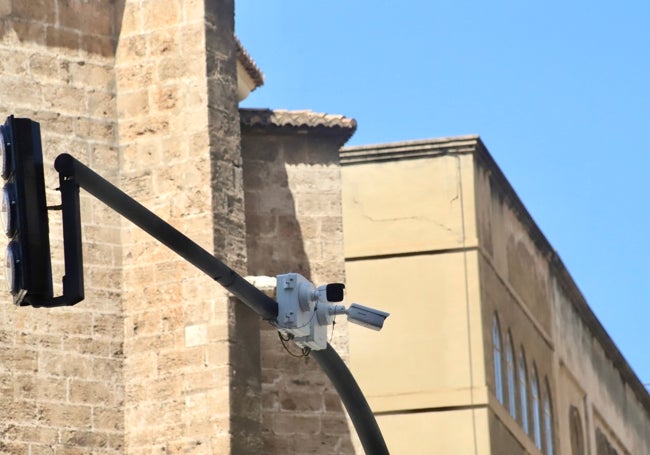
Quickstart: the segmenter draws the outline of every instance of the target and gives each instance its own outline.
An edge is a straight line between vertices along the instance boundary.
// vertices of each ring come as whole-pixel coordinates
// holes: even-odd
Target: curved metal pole
[[[215,280],[245,304],[266,320],[275,321],[278,313],[278,303],[258,289],[207,251],[89,168],[68,154],[61,154],[55,159],[54,167],[62,176],[73,180],[82,188],[123,216],[128,219]],[[336,351],[328,344],[327,349],[311,353],[334,385],[351,419],[366,453],[374,455],[388,454],[387,448],[375,418],[363,394],[351,373]]]
[[[332,346],[328,343],[326,350],[314,350],[309,354],[317,360],[321,368],[331,380],[347,410],[366,454],[376,454],[381,455],[389,453],[380,429],[366,399],[349,369]]]
[[[61,174],[75,181],[82,188],[145,231],[215,280],[266,320],[275,320],[277,316],[277,303],[196,243],[89,168],[68,154],[62,154],[57,157],[54,164],[56,170]]]

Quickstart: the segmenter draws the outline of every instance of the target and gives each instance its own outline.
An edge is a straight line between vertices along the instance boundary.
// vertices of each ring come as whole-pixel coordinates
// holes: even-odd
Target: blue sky
[[[243,106],[311,110],[354,117],[360,126],[348,145],[356,145],[478,133],[532,215],[558,253],[601,322],[644,383],[650,383],[650,361],[646,352],[650,343],[649,236],[650,224],[647,182],[649,159],[647,134],[650,128],[650,2],[644,0],[619,2],[550,0],[538,3],[507,1],[473,2],[465,0],[405,1],[236,0],[236,31],[243,44],[265,74],[266,83],[244,102]]]

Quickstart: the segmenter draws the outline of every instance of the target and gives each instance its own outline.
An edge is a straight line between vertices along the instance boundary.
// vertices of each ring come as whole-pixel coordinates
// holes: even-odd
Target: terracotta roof
[[[242,65],[251,79],[253,80],[256,85],[256,88],[262,86],[264,83],[264,76],[263,74],[252,58],[244,48],[239,40],[235,35],[234,39],[236,44],[238,60]]]
[[[242,108],[240,111],[240,121],[243,127],[269,127],[293,129],[309,128],[326,128],[324,129],[336,128],[350,131],[350,136],[356,129],[357,125],[356,120],[341,115],[337,115],[318,113],[308,110],[297,110],[293,111],[283,110],[259,109],[250,109]]]

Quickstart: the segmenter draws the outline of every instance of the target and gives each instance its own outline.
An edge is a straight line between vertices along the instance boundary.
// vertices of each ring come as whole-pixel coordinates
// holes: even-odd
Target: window
[[[583,429],[582,424],[579,412],[577,408],[571,405],[569,412],[569,424],[571,448],[571,455],[585,455]]]
[[[512,417],[515,419],[517,418],[516,386],[514,357],[512,345],[512,338],[509,332],[506,341],[505,349],[506,363],[506,376],[507,382],[508,404],[509,411]]]
[[[537,372],[534,364],[531,376],[531,391],[532,413],[533,437],[535,445],[538,449],[542,450],[541,424],[540,419],[540,399],[539,386],[537,376]]]
[[[493,349],[494,374],[495,378],[495,391],[497,399],[502,405],[504,403],[503,388],[502,374],[501,333],[497,316],[495,315],[493,319],[492,335]]]
[[[596,455],[618,455],[618,451],[613,447],[603,432],[598,428],[596,430]]]
[[[547,378],[545,380],[545,391],[543,404],[544,420],[545,449],[546,455],[554,455],[553,432],[553,422],[551,402],[550,393],[550,389]]]
[[[600,429],[596,428],[596,451],[597,455],[609,455],[609,449],[610,445],[605,436]]]
[[[521,421],[522,427],[527,434],[529,434],[528,407],[527,397],[528,383],[525,355],[522,347],[519,353],[518,364],[519,390],[519,394],[521,414]]]

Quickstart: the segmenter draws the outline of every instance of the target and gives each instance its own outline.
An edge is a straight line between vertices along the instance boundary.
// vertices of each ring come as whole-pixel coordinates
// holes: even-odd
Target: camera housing
[[[378,331],[382,329],[385,320],[389,315],[389,313],[379,310],[354,303],[349,308],[347,311],[348,321],[370,329]]]
[[[276,321],[276,326],[282,334],[290,336],[297,345],[314,350],[326,349],[328,343],[327,326],[332,325],[336,316],[346,314],[350,322],[378,331],[382,328],[385,320],[389,313],[354,303],[348,309],[343,305],[335,305],[344,299],[344,293],[345,285],[341,283],[331,283],[317,288],[307,279],[298,273],[289,273],[276,276],[276,291],[278,306],[278,315]]]

